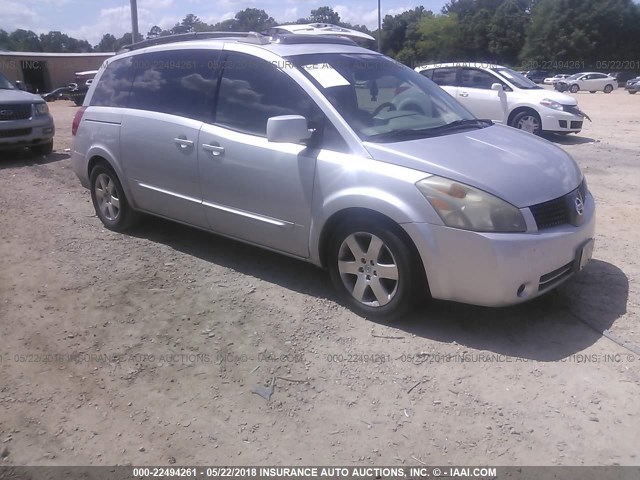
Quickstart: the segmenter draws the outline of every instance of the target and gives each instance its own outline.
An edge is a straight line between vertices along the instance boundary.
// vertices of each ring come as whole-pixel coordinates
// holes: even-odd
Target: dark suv
[[[539,84],[543,82],[545,78],[546,78],[551,76],[551,72],[544,70],[531,70],[527,72],[526,72],[525,76],[535,83]]]

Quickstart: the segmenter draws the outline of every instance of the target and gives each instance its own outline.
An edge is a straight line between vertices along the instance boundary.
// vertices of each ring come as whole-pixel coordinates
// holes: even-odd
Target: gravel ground
[[[490,309],[440,302],[425,306],[399,324],[389,326],[366,321],[337,304],[327,274],[307,264],[152,217],[127,235],[106,231],[94,214],[89,195],[73,174],[66,151],[71,145],[70,124],[77,107],[63,101],[51,105],[58,131],[53,155],[34,159],[24,152],[3,156],[0,165],[0,465],[239,464],[443,465],[448,464],[531,465],[639,465],[640,357],[618,343],[640,347],[637,247],[640,243],[640,98],[619,90],[611,94],[577,94],[581,107],[594,119],[579,136],[552,139],[573,155],[584,170],[599,207],[595,259],[583,273],[549,295],[516,308]],[[252,391],[266,392],[275,383],[270,401]]]

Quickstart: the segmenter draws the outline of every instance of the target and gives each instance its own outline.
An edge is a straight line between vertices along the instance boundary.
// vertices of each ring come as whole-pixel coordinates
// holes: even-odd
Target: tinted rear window
[[[186,49],[178,51],[167,51],[142,54],[134,57],[132,63],[134,78],[131,94],[130,107],[133,108],[171,114],[212,123],[215,107],[214,102],[217,90],[219,52],[214,50],[196,50]]]
[[[106,69],[102,74],[91,99],[90,105],[95,106],[128,107],[133,75],[132,64],[132,57],[128,57],[109,62]]]

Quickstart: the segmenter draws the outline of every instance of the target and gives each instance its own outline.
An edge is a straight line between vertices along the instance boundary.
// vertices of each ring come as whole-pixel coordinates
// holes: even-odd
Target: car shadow
[[[542,137],[553,143],[564,145],[576,145],[599,142],[599,141],[589,137],[579,136],[571,134],[567,135],[547,134]]]
[[[445,343],[455,342],[459,345],[509,356],[540,361],[557,361],[586,349],[602,337],[602,332],[611,328],[615,321],[626,313],[629,287],[628,279],[622,270],[612,264],[594,259],[580,274],[575,276],[557,289],[529,302],[511,307],[495,308],[484,308],[449,302],[433,301],[428,308],[420,309],[394,326],[409,333]]]
[[[37,165],[43,165],[63,160],[70,159],[70,153],[54,152],[48,155],[37,155],[31,152],[28,148],[18,150],[4,151],[0,152],[0,170],[25,167]]]
[[[584,350],[601,338],[603,331],[610,328],[626,312],[629,284],[627,277],[618,267],[600,260],[593,260],[583,271],[556,290],[535,300],[512,307],[487,308],[434,300],[422,305],[413,313],[392,325],[397,329],[424,338],[447,343],[455,342],[463,346],[513,357],[542,361],[557,361]],[[143,223],[127,234],[166,245],[176,250],[226,268],[276,284],[293,291],[337,301],[328,274],[310,264],[253,246],[154,217],[144,217]]]

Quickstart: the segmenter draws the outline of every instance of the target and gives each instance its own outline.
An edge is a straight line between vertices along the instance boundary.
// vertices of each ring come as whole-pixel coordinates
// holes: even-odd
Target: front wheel
[[[575,85],[571,85],[570,89],[569,89],[571,93],[576,93],[580,90],[578,85],[574,84]]]
[[[539,135],[542,133],[542,129],[541,120],[539,116],[536,112],[527,110],[519,113],[514,117],[511,123],[511,126],[535,135]]]
[[[417,293],[421,288],[426,290],[426,285],[421,276],[411,253],[411,249],[394,229],[373,220],[358,220],[343,222],[333,234],[328,253],[329,275],[342,301],[357,313],[368,318],[391,321],[398,319],[410,311],[415,304]]]
[[[138,214],[131,208],[125,195],[124,190],[116,174],[110,167],[101,164],[95,167],[91,172],[90,180],[92,201],[97,215],[107,229],[120,232],[125,230],[132,226],[138,218]]]
[[[606,85],[604,89],[604,93],[609,94],[613,91],[613,86],[609,84],[610,85]]]
[[[638,92],[634,90],[628,90],[628,93],[631,94],[635,94]]]

